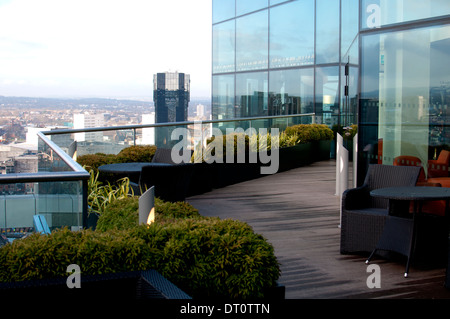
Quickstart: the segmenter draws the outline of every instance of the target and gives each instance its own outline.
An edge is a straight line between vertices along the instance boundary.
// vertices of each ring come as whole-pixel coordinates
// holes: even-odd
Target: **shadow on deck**
[[[256,232],[263,235],[274,246],[276,255],[281,265],[282,274],[278,282],[286,286],[286,299],[370,299],[374,298],[389,299],[437,299],[450,298],[450,291],[444,287],[445,275],[445,268],[421,267],[413,264],[408,278],[403,277],[405,263],[401,260],[393,261],[374,259],[372,263],[381,266],[381,289],[371,289],[367,287],[368,271],[364,262],[367,256],[349,255],[341,255],[339,251],[340,241],[340,199],[335,194],[335,161],[330,160],[254,180],[230,186],[197,196],[190,197],[187,201],[199,209],[202,215],[236,219],[246,222],[252,226]]]

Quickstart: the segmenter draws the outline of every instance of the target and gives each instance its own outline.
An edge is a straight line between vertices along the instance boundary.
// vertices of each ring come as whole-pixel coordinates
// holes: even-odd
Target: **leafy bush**
[[[126,148],[121,151],[117,155],[113,154],[106,154],[102,153],[90,154],[83,155],[78,157],[77,161],[81,166],[85,166],[87,170],[93,170],[95,174],[98,170],[98,167],[103,165],[116,163],[137,162],[151,162],[156,151],[156,146],[150,145],[142,146],[138,145],[136,146],[131,146]]]
[[[116,163],[139,162],[151,162],[156,151],[157,146],[151,145],[146,145],[144,146],[140,145],[135,146],[131,146],[124,149],[116,156]]]
[[[95,154],[88,154],[80,156],[77,158],[77,162],[82,166],[84,166],[87,170],[91,170],[95,172],[95,173],[98,171],[98,167],[103,165],[115,163],[116,155],[111,154],[97,153]]]
[[[113,185],[110,184],[104,185],[98,180],[99,173],[94,173],[94,171],[90,169],[90,178],[88,182],[88,199],[89,213],[94,213],[101,214],[106,208],[109,204],[114,202],[120,199],[126,198],[132,195],[132,192],[130,186],[130,182],[128,178],[124,178],[118,181]]]
[[[246,299],[263,297],[265,288],[273,287],[280,274],[279,266],[272,246],[260,235],[256,234],[248,224],[238,221],[202,217],[194,207],[184,202],[170,203],[155,199],[156,221],[151,225],[138,225],[138,197],[128,197],[111,203],[100,217],[97,231],[87,230],[73,232],[66,229],[57,230],[48,235],[36,234],[0,248],[0,281],[6,282],[67,276],[66,269],[69,264],[79,264],[83,275],[104,274],[118,272],[151,269],[155,269],[193,297],[213,297]]]
[[[138,226],[139,204],[139,198],[135,196],[133,197],[129,197],[118,200],[108,205],[99,218],[96,229],[100,231],[106,231],[115,229],[124,230]],[[168,223],[173,222],[179,219],[194,218],[200,218],[201,216],[193,206],[185,202],[166,202],[155,197],[155,220],[159,223]]]
[[[288,127],[285,131],[287,135],[291,136],[296,135],[301,143],[308,143],[313,141],[328,140],[333,140],[334,136],[333,132],[327,125],[321,124],[299,124],[301,125],[296,125]]]
[[[80,266],[83,274],[103,274],[142,269],[146,267],[150,254],[143,239],[126,232],[99,232],[88,230],[73,232],[65,228],[53,231],[49,236],[37,233],[7,245],[0,249],[0,281],[5,282],[50,278],[67,276],[66,269],[70,264],[76,264]]]

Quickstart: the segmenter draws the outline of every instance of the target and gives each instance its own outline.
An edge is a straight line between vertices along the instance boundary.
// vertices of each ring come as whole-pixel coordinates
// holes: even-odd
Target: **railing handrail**
[[[52,141],[47,138],[44,133],[40,132],[36,133],[40,139],[41,138],[43,142],[45,142],[62,160],[75,172],[86,172],[86,170],[79,164],[75,161],[56,144]]]
[[[57,172],[50,172],[28,173],[24,173],[0,174],[0,184],[8,184],[25,183],[48,182],[78,181],[85,180],[90,178],[90,174],[84,170],[84,172],[73,172],[69,171]]]
[[[149,124],[141,124],[118,126],[113,126],[92,128],[70,129],[60,129],[49,131],[44,131],[40,133],[47,135],[56,135],[78,133],[96,132],[105,131],[128,130],[147,128],[154,128],[172,126],[185,126],[199,124],[215,124],[219,123],[240,122],[263,120],[274,119],[292,118],[299,117],[314,117],[316,113],[306,113],[304,114],[285,115],[273,116],[255,117],[239,118],[231,119],[209,120],[188,121],[178,122],[161,123]]]

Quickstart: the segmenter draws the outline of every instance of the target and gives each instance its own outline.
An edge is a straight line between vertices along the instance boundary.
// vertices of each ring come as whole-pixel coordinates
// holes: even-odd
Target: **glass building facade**
[[[426,178],[449,177],[449,161],[439,162],[450,148],[450,0],[296,0],[292,1],[268,0],[213,0],[213,21],[212,110],[214,119],[310,113],[316,113],[316,122],[334,126],[358,125],[358,181],[362,183],[369,164],[374,163],[393,165],[399,156],[406,156],[424,167]]]
[[[316,113],[316,122],[330,125],[348,125],[356,121],[356,94],[350,100],[345,98],[347,80],[352,83],[357,84],[358,45],[358,0],[298,0],[294,1],[256,0],[213,0],[213,45],[212,106],[213,120],[249,117]],[[353,70],[345,77],[345,66],[348,62]],[[356,93],[356,84],[351,93]]]
[[[423,166],[426,178],[449,177],[448,159],[441,163],[437,162],[440,155],[442,160],[450,148],[450,112],[448,108],[450,101],[450,2],[445,0],[430,0],[426,1],[412,0],[361,0],[360,47],[361,53],[360,72],[361,76],[360,87],[360,101],[359,138],[360,150],[358,166],[359,180],[363,178],[369,163],[392,165],[399,160],[399,156],[407,156],[407,160]]]

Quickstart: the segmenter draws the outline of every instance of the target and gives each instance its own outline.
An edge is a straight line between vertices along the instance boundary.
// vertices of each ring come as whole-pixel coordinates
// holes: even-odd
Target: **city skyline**
[[[44,0],[0,0],[0,95],[6,96],[69,97],[73,98],[92,97],[152,100],[153,90],[153,74],[160,72],[175,71],[191,74],[192,88],[192,97],[211,97],[211,0],[170,0],[159,2],[140,0],[131,0],[126,2],[115,0],[76,1]]]

